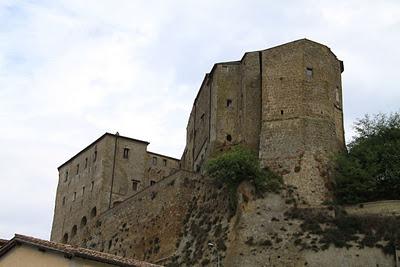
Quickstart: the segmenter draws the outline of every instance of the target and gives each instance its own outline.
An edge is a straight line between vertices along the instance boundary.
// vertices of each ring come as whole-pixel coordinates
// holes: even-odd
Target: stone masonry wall
[[[102,214],[86,228],[84,232],[81,236],[80,245],[93,249],[119,255],[153,262],[160,259],[171,256],[175,251],[176,247],[176,243],[183,228],[183,220],[188,208],[188,204],[193,194],[194,182],[200,180],[195,174],[184,171],[179,171],[127,199],[120,204]]]
[[[283,176],[285,182],[296,187],[305,203],[317,205],[330,198],[330,179],[328,173],[328,165],[331,155],[338,151],[345,149],[343,141],[343,127],[339,127],[343,123],[336,117],[341,115],[341,110],[337,110],[336,91],[342,87],[340,77],[341,73],[340,62],[332,52],[326,46],[306,40],[301,40],[262,51],[262,123],[261,130],[260,155],[263,166],[268,166]]]

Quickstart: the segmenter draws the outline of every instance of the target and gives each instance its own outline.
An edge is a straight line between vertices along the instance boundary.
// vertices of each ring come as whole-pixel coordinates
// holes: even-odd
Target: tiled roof
[[[0,248],[8,242],[8,240],[2,239],[0,239]]]
[[[100,262],[126,267],[157,267],[161,266],[133,259],[96,251],[75,246],[48,241],[32,237],[23,235],[15,234],[14,238],[7,242],[4,246],[0,248],[0,257],[1,257],[17,244],[24,244],[34,246],[46,250],[59,252],[64,254],[64,256],[68,258],[77,257]]]

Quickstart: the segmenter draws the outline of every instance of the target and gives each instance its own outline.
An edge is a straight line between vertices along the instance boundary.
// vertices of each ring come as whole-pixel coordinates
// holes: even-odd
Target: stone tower
[[[327,166],[331,155],[345,148],[343,123],[341,74],[343,70],[343,62],[338,60],[328,47],[308,40],[300,40],[291,43],[263,51],[262,56],[262,117],[259,154],[263,165],[268,166],[283,175],[285,182],[296,187],[301,196],[309,204],[319,204],[329,198],[330,183]]]
[[[285,183],[295,186],[305,202],[312,205],[317,205],[328,199],[330,184],[327,165],[332,154],[345,148],[343,123],[341,77],[343,62],[337,59],[327,46],[306,39],[302,39],[265,50],[246,53],[240,61],[217,63],[205,77],[195,100],[188,122],[186,147],[182,157],[182,168],[193,171],[200,171],[207,158],[216,151],[222,150],[232,145],[242,144],[258,152],[262,166],[267,166],[283,176]]]

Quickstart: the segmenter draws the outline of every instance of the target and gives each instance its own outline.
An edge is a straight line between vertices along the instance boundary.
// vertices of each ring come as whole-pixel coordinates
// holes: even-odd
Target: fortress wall
[[[212,87],[214,98],[214,103],[212,103],[215,111],[215,120],[212,124],[212,130],[215,134],[211,144],[212,148],[216,149],[222,146],[228,145],[240,142],[241,124],[240,126],[239,114],[241,111],[240,101],[241,75],[241,67],[240,62],[228,62],[226,63],[222,63],[216,64],[212,76]],[[227,104],[229,100],[231,104]]]
[[[345,209],[348,214],[355,215],[369,215],[392,216],[400,216],[400,200],[387,200],[385,201],[367,202],[356,205],[346,206]]]
[[[50,240],[62,243],[64,234],[68,234],[68,241],[71,237],[72,226],[76,224],[79,232],[80,219],[85,216],[90,219],[89,215],[92,208],[96,206],[99,210],[101,200],[98,196],[103,196],[102,189],[104,168],[103,163],[108,155],[107,141],[104,139],[94,145],[77,157],[59,169],[59,179],[56,197],[54,216]],[[88,165],[86,169],[84,163],[86,158],[88,158]],[[76,172],[78,163],[80,165],[78,173]],[[85,186],[85,194],[83,194],[83,186]],[[94,155],[97,150],[96,160]],[[65,177],[68,170],[68,178]],[[74,191],[76,193],[74,201]]]
[[[147,149],[147,144],[143,143],[137,143],[121,138],[117,138],[117,144],[115,166],[114,172],[113,191],[111,202],[112,205],[123,200],[127,197],[135,193],[132,187],[132,179],[140,181],[137,189],[140,190],[148,185],[145,180],[145,171],[147,156],[146,147]],[[114,161],[115,137],[108,135],[107,140],[108,144],[106,153],[109,158],[104,164],[108,164],[107,168],[103,168],[109,172],[103,175],[108,178],[109,183],[103,183],[103,192],[109,194],[110,192],[112,176],[112,165]],[[129,153],[128,158],[123,158],[124,149],[129,148]],[[106,202],[102,205],[108,208],[110,198],[106,197]]]
[[[194,170],[196,170],[197,166],[201,166],[201,165],[204,160],[206,151],[208,147],[209,142],[210,124],[210,116],[211,108],[210,103],[211,85],[209,82],[209,78],[210,77],[206,76],[198,94],[193,108],[195,109],[194,124],[194,135],[193,133],[194,139],[193,157],[194,161]]]
[[[261,117],[261,71],[260,64],[261,52],[251,52],[245,54],[242,60],[241,75],[242,79],[241,88],[241,93],[242,97],[241,102],[242,110],[240,119],[241,120],[242,129],[241,138],[248,147],[258,152],[260,139]]]
[[[197,182],[201,180],[195,174],[184,171],[179,171],[142,191],[124,201],[115,207],[100,215],[97,220],[90,223],[86,229],[80,236],[80,245],[93,249],[123,256],[149,261],[153,261],[170,256],[175,252],[177,242],[183,228],[184,216],[185,216]]]
[[[268,166],[283,176],[286,183],[295,186],[305,202],[313,205],[317,205],[330,198],[330,182],[327,169],[330,155],[344,148],[343,140],[338,137],[343,136],[343,127],[337,127],[339,115],[335,113],[336,89],[340,84],[340,62],[326,46],[306,40],[301,40],[281,46],[262,51],[262,123],[260,145],[260,158],[263,166]]]

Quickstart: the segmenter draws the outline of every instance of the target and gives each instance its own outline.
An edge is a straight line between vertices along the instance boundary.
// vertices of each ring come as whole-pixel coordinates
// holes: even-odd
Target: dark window
[[[74,192],[73,195],[73,201],[77,200],[76,199],[76,192]]]
[[[79,172],[79,164],[77,164],[76,170],[76,174],[80,173]]]
[[[62,243],[67,243],[68,241],[68,235],[66,232],[63,237]]]
[[[336,87],[335,94],[336,102],[339,103],[340,103],[340,98],[339,87]]]
[[[66,199],[67,198],[63,197],[62,204],[63,205],[65,205]]]
[[[123,154],[123,158],[128,159],[129,157],[129,148],[124,148]]]
[[[157,165],[157,157],[153,157],[152,159],[152,163],[153,165]]]
[[[64,182],[67,182],[68,180],[68,173],[69,175],[68,171],[66,171],[65,176]]]
[[[151,180],[150,182],[150,186],[154,185],[156,182],[157,181]]]
[[[284,113],[284,111],[282,109],[280,113],[281,113],[282,116]]]
[[[163,159],[163,166],[167,166],[167,160],[165,159]]]
[[[231,135],[228,134],[226,137],[226,140],[230,142],[232,141],[232,139]]]
[[[85,193],[85,186],[83,186],[82,189],[82,195],[86,194]]]
[[[90,215],[91,218],[95,217],[97,214],[97,210],[95,206],[94,208],[92,208]]]
[[[76,235],[77,231],[77,227],[75,224],[72,228],[71,233],[71,237],[74,237]]]
[[[85,170],[87,168],[88,164],[88,158],[85,158]]]
[[[231,107],[232,105],[232,100],[231,99],[227,99],[227,105],[226,103],[227,107]]]
[[[312,76],[313,78],[313,69],[309,67],[306,68],[306,73],[307,77],[311,78]]]
[[[132,180],[132,189],[133,191],[137,191],[138,189],[138,187],[139,181],[135,180]]]
[[[87,218],[85,217],[86,216],[82,217],[80,225],[81,228],[85,226],[86,226],[87,222]]]
[[[96,161],[97,159],[97,150],[96,152],[95,150],[94,155],[93,161]]]
[[[94,187],[94,180],[93,182],[92,180],[91,185],[90,191],[93,191]]]

